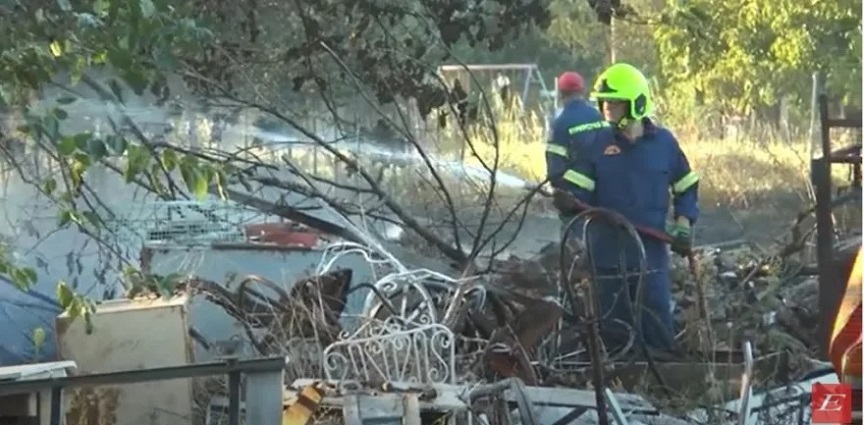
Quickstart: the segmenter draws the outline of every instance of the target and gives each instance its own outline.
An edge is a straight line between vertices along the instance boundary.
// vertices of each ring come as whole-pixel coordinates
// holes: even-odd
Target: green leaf
[[[25,275],[27,276],[27,279],[31,284],[36,283],[36,278],[39,277],[36,273],[36,271],[29,267],[25,267],[20,270],[23,270]]]
[[[58,226],[59,228],[63,228],[69,225],[73,220],[72,221],[73,217],[72,211],[68,210],[64,210],[60,212],[60,213],[58,221]]]
[[[27,290],[31,286],[33,282],[30,278],[30,274],[26,272],[24,268],[16,268],[11,270],[10,278],[17,287],[22,290]]]
[[[97,162],[101,160],[106,156],[108,152],[106,148],[105,144],[102,140],[95,138],[91,138],[88,142],[87,151],[90,154],[92,161]]]
[[[177,157],[176,152],[172,149],[165,149],[162,153],[161,158],[161,162],[164,169],[169,172],[173,171],[177,165]]]
[[[194,182],[194,186],[192,190],[195,196],[198,200],[202,200],[206,198],[208,193],[208,189],[209,183],[208,174],[201,172],[197,172],[199,173],[195,173]]]
[[[144,147],[137,145],[128,145],[126,154],[127,158],[124,174],[125,181],[128,183],[132,182],[136,176],[146,169],[149,163],[150,157],[149,151]]]
[[[92,163],[92,161],[89,155],[83,152],[75,152],[72,156],[72,163],[69,167],[69,188],[73,196],[78,193],[78,191],[84,183],[84,175]]]
[[[59,120],[64,120],[68,118],[68,113],[64,110],[60,108],[55,108],[52,110],[52,114]]]
[[[56,297],[61,307],[65,310],[69,310],[70,307],[72,307],[76,297],[70,287],[64,281],[60,281],[57,286],[56,291]]]
[[[140,71],[136,69],[130,69],[123,73],[123,78],[136,95],[142,95],[148,84],[147,77]]]
[[[164,195],[169,194],[165,187],[161,179],[157,176],[162,176],[163,170],[160,163],[153,163],[150,168],[150,169],[146,174],[147,182],[158,195]]]
[[[72,154],[76,150],[77,146],[76,141],[74,137],[65,137],[60,140],[57,146],[57,150],[60,155],[64,156],[68,156]]]
[[[43,186],[43,190],[49,197],[56,189],[57,185],[56,180],[52,178],[49,178],[44,181]]]
[[[184,159],[179,166],[181,176],[187,188],[193,195],[196,191],[196,187],[197,177],[198,171],[194,162],[190,161]]]
[[[139,3],[141,12],[143,17],[147,19],[153,17],[156,12],[155,4],[151,0],[140,0]]]
[[[76,59],[72,66],[70,70],[70,84],[74,86],[78,84],[84,73],[88,65],[87,57],[81,56]]]
[[[33,268],[27,267],[25,267],[20,269],[24,274],[26,277],[26,279],[31,285],[36,283],[38,276],[36,272]]]
[[[59,6],[62,11],[67,12],[71,11],[72,10],[72,6],[69,0],[56,0],[57,5]]]
[[[37,352],[43,347],[46,340],[46,333],[44,328],[40,327],[37,327],[33,329],[31,338],[35,348]]]
[[[68,105],[73,103],[79,100],[75,97],[69,96],[62,96],[56,99],[57,103],[61,104],[62,105]]]
[[[106,144],[111,148],[112,152],[116,155],[122,155],[126,152],[127,148],[127,142],[125,138],[121,136],[112,134],[106,138]]]
[[[49,45],[49,49],[52,56],[57,57],[61,56],[63,53],[62,45],[59,41],[55,40]]]
[[[61,136],[59,130],[59,122],[54,116],[47,115],[42,118],[41,124],[41,128],[45,135],[47,137],[52,141],[58,140]]]
[[[88,168],[93,162],[91,157],[87,153],[83,152],[77,152],[73,154],[74,161],[81,164],[84,169]]]
[[[93,137],[91,133],[87,132],[83,132],[77,134],[72,137],[74,139],[76,148],[81,151],[86,152],[88,151],[89,143],[90,139]]]

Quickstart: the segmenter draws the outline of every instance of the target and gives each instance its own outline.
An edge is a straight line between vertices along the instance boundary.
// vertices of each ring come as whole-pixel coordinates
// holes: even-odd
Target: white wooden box
[[[83,318],[70,319],[64,314],[58,317],[56,322],[58,351],[60,359],[76,361],[79,374],[103,373],[184,365],[192,362],[188,333],[187,298],[183,296],[170,299],[108,300],[98,306],[92,320],[93,332],[88,336]],[[81,423],[83,415],[92,415],[98,410],[98,415],[113,425],[178,425],[192,423],[192,379],[178,379],[174,380],[121,385],[112,387],[102,386],[94,388],[68,389],[64,392],[66,424]]]

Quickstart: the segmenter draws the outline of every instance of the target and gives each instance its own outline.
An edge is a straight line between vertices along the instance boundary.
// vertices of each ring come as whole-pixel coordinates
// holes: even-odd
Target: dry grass
[[[756,207],[763,203],[777,201],[776,197],[805,199],[808,195],[809,179],[809,144],[806,140],[784,141],[777,137],[743,138],[723,140],[706,139],[697,134],[679,134],[678,138],[694,169],[702,176],[700,191],[702,205],[744,209]],[[530,181],[541,181],[545,173],[545,147],[546,133],[542,119],[533,116],[523,119],[503,119],[498,121],[497,126],[502,171],[515,174]],[[489,162],[494,156],[495,149],[490,132],[486,130],[478,132],[476,139],[484,142],[474,143],[480,157]],[[480,162],[476,156],[466,155],[466,162]]]
[[[809,144],[804,137],[784,138],[771,131],[745,132],[742,138],[719,139],[700,135],[700,120],[674,117],[677,124],[669,126],[677,136],[694,169],[702,175],[700,203],[704,211],[719,214],[724,222],[721,226],[732,226],[728,238],[758,229],[768,220],[784,226],[810,203],[809,172]],[[518,108],[511,108],[509,113],[499,105],[491,105],[496,117],[494,137],[489,125],[476,125],[470,132],[473,149],[466,145],[464,136],[451,119],[446,130],[438,130],[434,122],[427,123],[426,130],[414,131],[416,137],[439,160],[461,162],[479,169],[482,161],[491,165],[497,152],[501,171],[517,178],[507,179],[518,183],[513,186],[499,185],[496,189],[496,199],[504,212],[526,193],[518,178],[530,184],[542,181],[545,174],[545,119],[537,114],[517,115]],[[447,217],[444,198],[440,192],[439,184],[421,160],[391,160],[373,155],[358,154],[359,165],[370,174],[380,178],[380,185],[405,208],[415,214],[436,220],[438,216]],[[346,184],[367,185],[322,148],[268,151],[265,156],[277,162],[286,157],[297,167],[322,178]],[[468,216],[485,203],[489,183],[476,179],[469,181],[447,166],[437,163],[435,167],[457,208]],[[336,191],[332,195],[345,197],[353,202],[370,197]],[[549,202],[533,202],[533,211],[551,212]],[[837,177],[845,184],[845,167],[837,167]],[[766,232],[775,235],[782,229],[775,228]],[[369,199],[365,208],[379,204]],[[717,237],[725,239],[724,228]]]

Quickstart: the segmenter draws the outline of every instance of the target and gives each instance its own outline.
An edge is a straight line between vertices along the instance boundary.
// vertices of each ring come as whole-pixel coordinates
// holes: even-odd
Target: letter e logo
[[[811,393],[811,423],[816,424],[847,424],[851,423],[852,416],[851,411],[852,391],[850,386],[846,384],[823,384],[817,383],[812,386]]]

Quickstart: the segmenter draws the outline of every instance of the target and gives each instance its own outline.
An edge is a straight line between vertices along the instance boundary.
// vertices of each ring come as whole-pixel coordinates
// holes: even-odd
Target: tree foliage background
[[[0,7],[0,105],[3,109],[2,146],[6,162],[59,209],[59,227],[72,227],[97,239],[105,235],[105,218],[111,215],[91,185],[106,172],[161,199],[203,198],[209,195],[245,199],[238,191],[253,186],[290,190],[323,200],[344,211],[352,208],[330,192],[339,182],[306,173],[287,157],[268,162],[230,149],[203,148],[168,142],[141,129],[129,116],[118,112],[109,120],[112,131],[98,134],[74,125],[82,86],[117,108],[142,95],[158,106],[167,106],[179,98],[227,111],[250,108],[311,140],[362,182],[341,190],[371,194],[383,216],[409,228],[462,268],[493,241],[483,227],[498,208],[492,200],[496,179],[486,183],[478,214],[480,228],[462,223],[445,180],[435,174],[439,166],[423,158],[440,204],[448,207],[443,216],[453,230],[446,238],[415,218],[413,210],[397,200],[371,168],[339,150],[303,122],[304,116],[329,114],[337,124],[350,121],[343,111],[355,109],[358,97],[367,109],[386,117],[386,125],[422,152],[422,146],[410,137],[409,121],[399,108],[397,116],[383,114],[385,108],[410,102],[413,114],[424,116],[435,110],[453,111],[436,70],[443,63],[538,63],[549,86],[556,73],[575,68],[589,80],[613,58],[642,67],[655,82],[665,118],[686,122],[745,116],[776,123],[783,100],[797,118],[806,117],[813,71],[826,75],[828,90],[847,107],[861,108],[861,4],[859,0],[804,1],[780,0],[633,0],[629,2],[586,0],[405,1],[361,0],[278,1],[256,0],[3,0]],[[56,172],[37,177],[20,162],[19,144],[48,158]],[[17,267],[7,255],[0,263],[0,274],[24,288],[37,280],[33,269]],[[57,294],[67,307],[84,309],[66,288]],[[479,160],[494,177],[499,157]],[[47,90],[64,93],[49,104],[39,101]],[[497,146],[499,136],[493,127],[481,136]],[[465,252],[454,247],[464,247],[464,236],[472,241]],[[281,215],[297,218],[282,206]]]

